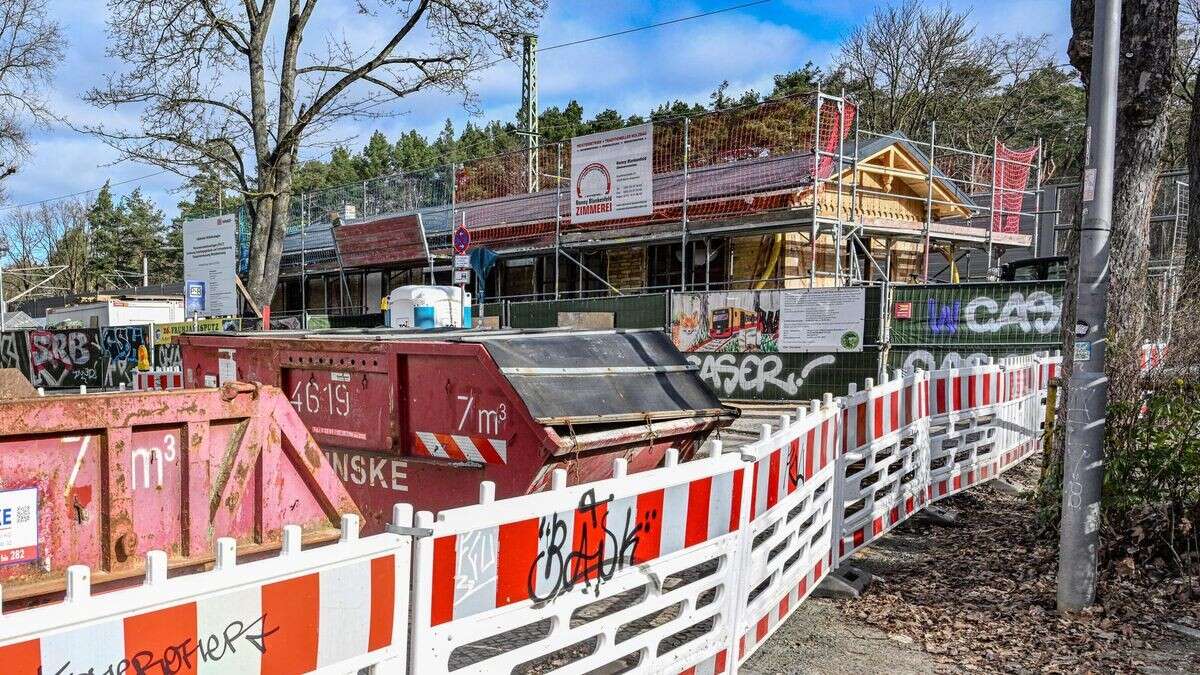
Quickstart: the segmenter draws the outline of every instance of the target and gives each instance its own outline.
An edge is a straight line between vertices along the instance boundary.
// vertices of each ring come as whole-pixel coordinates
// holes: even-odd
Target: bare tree
[[[46,124],[51,118],[51,113],[41,92],[42,86],[50,80],[62,55],[65,43],[58,24],[48,17],[46,0],[0,0],[0,181],[16,172],[21,160],[27,156],[29,149],[28,129],[32,125]]]
[[[289,211],[293,174],[300,149],[315,136],[347,118],[384,115],[386,106],[424,89],[460,92],[470,104],[469,79],[496,57],[511,57],[522,35],[535,29],[547,0],[357,0],[356,5],[365,25],[394,27],[376,44],[361,44],[349,37],[307,34],[319,0],[291,0],[277,9],[277,0],[109,0],[110,52],[128,67],[85,95],[99,107],[140,106],[140,129],[86,127],[131,159],[151,163],[190,178],[209,166],[244,197],[251,225],[248,286],[256,303],[267,304],[274,293]],[[319,43],[313,51],[301,47]]]
[[[880,131],[898,130],[915,137],[927,137],[930,123],[936,121],[943,142],[990,153],[995,136],[1032,144],[1038,137],[1046,137],[1053,161],[1070,152],[1081,134],[1083,103],[1074,77],[1053,67],[1048,35],[980,35],[969,13],[956,11],[947,6],[925,7],[914,0],[878,7],[871,18],[853,30],[842,46],[833,84],[844,84],[859,104],[862,127]]]

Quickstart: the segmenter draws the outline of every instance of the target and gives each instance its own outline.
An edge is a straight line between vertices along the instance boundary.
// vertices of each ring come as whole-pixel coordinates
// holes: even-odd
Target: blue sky
[[[733,93],[749,88],[769,91],[772,75],[800,67],[807,61],[826,66],[835,57],[838,43],[849,30],[868,17],[874,2],[846,0],[773,0],[765,4],[669,26],[544,53],[540,57],[540,101],[542,108],[578,99],[589,115],[609,106],[626,114],[643,113],[665,99],[707,101],[708,94],[723,80],[729,80]],[[97,188],[108,178],[117,183],[155,173],[155,167],[117,160],[116,153],[97,140],[62,126],[35,132],[33,154],[19,173],[6,181],[10,199],[5,207]],[[96,0],[52,0],[51,6],[70,43],[48,96],[57,111],[75,122],[134,123],[134,111],[97,111],[79,98],[87,88],[121,66],[105,55],[106,3]],[[741,0],[695,0],[684,2],[621,0],[550,0],[551,6],[539,32],[542,45],[555,44],[740,4]],[[1070,31],[1068,0],[950,1],[952,8],[970,10],[982,33],[1051,34],[1055,52],[1064,56]],[[449,116],[459,129],[469,118],[457,97],[434,93],[419,94],[396,105],[396,117],[347,123],[329,132],[331,138],[350,139],[351,147],[361,147],[376,127],[393,136],[413,128],[432,136]],[[473,86],[484,114],[477,118],[510,120],[519,102],[520,68],[506,61],[480,74]],[[365,42],[383,38],[383,30],[365,25],[349,10],[350,0],[322,0],[310,31],[336,31],[360,37]],[[121,195],[139,186],[170,215],[176,211],[178,177],[162,175],[118,185],[114,190]]]

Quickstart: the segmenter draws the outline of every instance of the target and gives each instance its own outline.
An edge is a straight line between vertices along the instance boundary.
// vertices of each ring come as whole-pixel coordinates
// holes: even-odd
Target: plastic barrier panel
[[[134,384],[134,390],[174,390],[183,388],[183,374],[181,370],[157,370],[146,372],[137,372]]]
[[[740,449],[744,458],[752,462],[749,505],[750,522],[743,535],[739,600],[736,653],[741,664],[794,611],[831,569],[835,562],[832,549],[836,494],[835,481],[841,436],[841,409],[829,396],[823,405],[813,400],[809,410],[800,409],[795,422],[784,416],[777,432],[765,424],[761,441]]]
[[[1002,366],[993,363],[974,367],[936,371],[933,376],[930,407],[933,416],[930,422],[930,499],[941,499],[984,479],[982,475],[984,466],[990,466],[1002,451],[996,440],[997,427],[993,424],[1001,398]]]
[[[429,512],[418,513],[417,526],[431,528],[434,534],[417,542],[415,569],[412,672],[533,672],[580,673],[609,668],[645,672],[680,672],[717,659],[728,646],[736,613],[745,467],[739,456],[725,455],[625,476],[624,460],[616,460],[614,479],[565,488],[566,475],[559,473],[552,491],[492,502],[490,484],[484,485],[481,504],[442,512],[435,522]]]
[[[869,378],[864,391],[858,392],[853,385],[843,403],[845,419],[845,450],[839,462],[838,479],[842,493],[838,549],[840,560],[877,538],[921,509],[928,499],[930,480],[930,445],[928,407],[930,375],[918,370],[909,376],[898,375],[891,380],[877,385]]]
[[[153,551],[142,587],[94,596],[90,594],[90,570],[83,565],[70,568],[65,603],[6,614],[0,620],[5,635],[0,645],[0,663],[5,674],[80,673],[346,673],[379,664],[382,672],[403,672],[406,655],[411,537],[387,533],[364,539],[357,539],[358,517],[345,516],[340,543],[301,552],[301,527],[285,527],[281,556],[237,565],[233,539],[218,540],[214,571],[167,579],[167,554]],[[411,524],[411,509],[398,507],[396,516]]]

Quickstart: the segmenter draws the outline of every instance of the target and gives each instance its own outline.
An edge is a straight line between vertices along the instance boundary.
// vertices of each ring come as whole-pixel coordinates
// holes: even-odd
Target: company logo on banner
[[[184,253],[184,280],[204,282],[204,309],[198,313],[207,316],[237,315],[238,311],[235,281],[237,262],[236,219],[232,214],[184,222],[183,227]]]
[[[571,218],[573,223],[580,223],[650,215],[653,207],[652,161],[653,157],[653,124],[645,124],[631,127],[573,138],[571,158]]]

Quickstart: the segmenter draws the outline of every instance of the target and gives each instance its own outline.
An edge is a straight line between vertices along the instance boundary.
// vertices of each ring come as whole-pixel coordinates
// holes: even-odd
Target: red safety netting
[[[1022,150],[1013,150],[998,141],[995,146],[995,176],[992,198],[992,228],[994,232],[1019,233],[1022,206],[1034,157],[1038,149],[1036,145]]]

